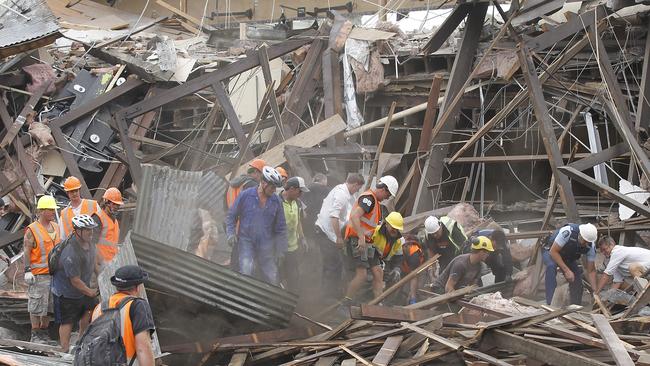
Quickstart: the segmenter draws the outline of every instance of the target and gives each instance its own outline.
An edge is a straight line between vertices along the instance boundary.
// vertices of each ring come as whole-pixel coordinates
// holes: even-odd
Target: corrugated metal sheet
[[[194,172],[178,170],[168,167],[148,164],[143,166],[140,190],[138,196],[135,220],[133,231],[143,236],[182,250],[187,251],[190,245],[190,235],[192,229],[198,227],[197,205],[196,201],[201,184],[202,172]]]
[[[22,14],[23,16],[0,6],[0,23],[4,26],[0,30],[0,48],[8,47],[14,45],[32,40],[39,39],[58,32],[59,28],[55,17],[48,6],[45,0],[16,0],[12,1],[2,1],[5,5]]]
[[[247,276],[242,275],[204,259],[142,236],[132,232],[130,239],[141,267],[150,273],[149,288],[174,293],[217,308],[239,317],[274,328],[287,326],[295,308],[298,297],[279,288]]]
[[[136,258],[130,238],[130,233],[128,233],[125,238],[123,243],[120,247],[118,254],[114,257],[112,261],[105,266],[98,277],[98,284],[102,299],[107,299],[116,292],[115,287],[111,284],[110,279],[118,268],[127,265],[138,265],[138,262]],[[156,358],[160,357],[162,354],[158,338],[157,332],[154,332],[152,340],[154,354]],[[148,301],[146,294],[146,291],[142,291],[138,296]]]
[[[72,358],[69,360],[64,360],[60,358],[56,357],[50,357],[26,354],[7,350],[0,349],[0,356],[7,359],[11,360],[15,360],[15,364],[19,365],[42,366],[63,366],[72,365]]]

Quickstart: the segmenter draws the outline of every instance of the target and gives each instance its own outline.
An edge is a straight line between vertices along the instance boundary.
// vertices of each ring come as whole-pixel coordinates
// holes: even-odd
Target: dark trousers
[[[316,238],[322,259],[322,268],[321,287],[323,295],[327,297],[340,298],[342,293],[341,284],[342,286],[342,250],[337,248],[335,243],[333,242],[317,227],[316,230]]]
[[[558,266],[552,258],[548,250],[543,250],[542,252],[544,263],[546,267],[545,278],[545,292],[547,305],[550,305],[557,285],[556,278]],[[569,284],[570,300],[572,304],[580,305],[582,301],[582,294],[583,290],[582,279],[582,270],[577,260],[574,261],[566,262],[565,263],[574,274],[574,281]]]
[[[282,261],[281,268],[281,276],[283,280],[287,287],[287,290],[295,294],[299,294],[300,292],[299,284],[300,274],[300,259],[299,261],[300,253],[299,255],[300,249],[286,253]]]

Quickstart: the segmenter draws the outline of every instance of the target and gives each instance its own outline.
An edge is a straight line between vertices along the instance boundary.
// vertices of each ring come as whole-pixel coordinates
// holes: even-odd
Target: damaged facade
[[[570,305],[570,284],[561,273],[551,304],[543,300],[549,236],[566,224],[590,223],[620,246],[647,248],[650,244],[650,161],[648,157],[650,114],[650,6],[635,1],[581,2],[560,1],[431,3],[420,1],[343,2],[281,1],[272,5],[254,1],[193,2],[96,2],[89,0],[19,0],[0,3],[0,149],[1,234],[0,364],[72,364],[57,347],[29,342],[28,286],[23,280],[23,237],[26,226],[36,218],[38,196],[53,195],[61,209],[69,204],[62,182],[71,175],[80,179],[82,198],[100,200],[108,187],[118,187],[127,202],[120,207],[120,253],[97,279],[103,298],[113,294],[109,279],[120,265],[137,264],[149,273],[146,295],[156,326],[153,349],[159,363],[170,365],[432,365],[440,364],[503,365],[649,365],[648,342],[650,292],[646,273],[624,286],[595,294],[586,274],[581,306]],[[365,178],[361,193],[387,174],[396,178],[400,188],[381,205],[384,212],[398,211],[404,218],[402,234],[426,232],[424,222],[430,216],[451,218],[461,225],[469,241],[483,229],[504,229],[514,269],[502,283],[485,266],[480,283],[440,294],[430,284],[444,270],[435,254],[373,296],[369,280],[354,303],[340,311],[345,299],[325,296],[320,286],[323,259],[311,234],[320,207],[305,207],[305,245],[300,247],[300,285],[290,291],[236,271],[226,229],[229,185],[258,159],[304,179],[308,187],[325,174],[328,191],[354,172]],[[597,277],[604,273],[609,260],[595,243]],[[418,282],[415,302],[404,304],[410,280]]]

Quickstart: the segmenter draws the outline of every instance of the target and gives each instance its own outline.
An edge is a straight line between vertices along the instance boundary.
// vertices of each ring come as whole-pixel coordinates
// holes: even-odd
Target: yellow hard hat
[[[387,223],[393,228],[399,231],[403,231],[404,227],[404,220],[402,216],[399,212],[392,212],[385,218],[385,222]]]
[[[40,197],[37,203],[37,209],[56,209],[57,205],[54,197],[50,195],[42,195],[44,196]]]
[[[488,237],[484,236],[479,236],[472,239],[472,243],[471,248],[474,250],[486,250],[490,252],[493,252],[494,250],[492,242]]]

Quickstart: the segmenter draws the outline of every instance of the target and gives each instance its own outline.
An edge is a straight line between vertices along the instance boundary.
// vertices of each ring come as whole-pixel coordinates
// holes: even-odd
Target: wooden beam
[[[609,322],[603,315],[597,314],[591,314],[594,325],[597,329],[601,336],[615,362],[617,366],[632,366],[635,364],[621,341],[609,323]]]
[[[629,146],[625,143],[619,143],[595,154],[588,153],[585,157],[584,154],[576,154],[576,158],[582,156],[582,158],[581,159],[566,165],[578,171],[583,171],[591,168],[597,165],[611,160],[629,152]]]
[[[389,365],[402,342],[404,337],[402,335],[387,337],[383,345],[379,351],[375,356],[372,361],[373,364],[380,366],[385,366]]]
[[[522,337],[497,329],[487,331],[483,336],[483,341],[493,342],[498,348],[513,352],[523,354],[531,358],[548,364],[557,365],[586,366],[606,366],[607,364],[567,351],[538,342],[526,339]]]
[[[491,156],[461,157],[454,161],[455,164],[487,163],[491,164],[507,162],[521,162],[544,161],[548,160],[548,155],[505,155],[503,156]],[[576,157],[585,159],[595,155],[590,153],[578,153]],[[562,154],[562,160],[569,160],[572,154]],[[450,157],[444,161],[446,162],[450,161]]]
[[[539,52],[544,50],[560,41],[584,30],[588,27],[593,25],[595,18],[594,10],[591,9],[577,16],[573,16],[566,22],[561,24],[550,30],[545,32],[540,35],[526,41],[526,44],[529,49],[535,52]]]
[[[209,112],[205,125],[205,128],[201,137],[198,143],[197,149],[200,151],[194,155],[192,163],[191,170],[198,170],[201,165],[202,161],[203,152],[206,148],[208,141],[209,136],[212,129],[216,122],[218,115],[218,110],[215,105]]]
[[[257,51],[260,64],[263,73],[265,84],[268,87],[274,84],[272,76],[269,62],[268,47],[265,45],[261,45]],[[272,115],[277,127],[282,126],[282,121],[280,112],[275,93],[269,94],[269,103],[271,110]],[[259,108],[264,108],[263,104]]]
[[[561,155],[551,119],[547,108],[542,89],[540,80],[535,70],[535,66],[529,51],[524,43],[520,42],[517,54],[519,58],[523,76],[526,81],[528,93],[537,119],[538,120],[543,142],[546,152],[549,157],[549,162],[558,185],[558,190],[560,199],[563,204],[568,219],[572,222],[579,222],[579,216],[576,202],[572,190],[571,184],[568,178],[559,174],[558,168],[564,165]]]
[[[642,128],[648,130],[650,126],[650,19],[648,19],[649,26],[647,26],[648,32],[646,36],[645,48],[639,94],[638,95],[639,100],[637,105],[635,126],[636,130]]]
[[[617,202],[626,206],[647,217],[650,217],[650,207],[646,206],[610,187],[599,182],[587,175],[569,166],[559,167],[559,171],[568,177],[576,180],[587,187]]]
[[[114,114],[113,118],[114,124],[117,129],[123,149],[125,153],[128,165],[128,167],[132,180],[137,187],[141,177],[141,165],[140,160],[136,157],[134,148],[129,137],[129,131],[125,116],[124,116],[123,110]]]
[[[339,348],[340,348],[351,356],[353,357],[364,365],[369,366],[375,366],[370,362],[369,362],[362,357],[357,353],[351,350],[345,346],[343,345],[339,346]]]
[[[222,82],[221,81],[213,83],[212,87],[218,102],[226,116],[229,125],[234,134],[239,146],[245,146],[247,142],[246,136],[242,127],[241,123],[227,94]],[[252,154],[249,150],[244,158],[247,160],[254,158]]]
[[[625,312],[621,318],[627,318],[638,313],[638,311],[647,305],[650,301],[650,283],[648,283],[643,291],[637,297],[634,302]]]
[[[400,307],[393,307],[376,305],[362,304],[361,303],[360,308],[361,317],[359,319],[364,320],[383,321],[394,322],[411,321],[411,322],[425,319],[434,315],[431,311],[425,310],[407,309]]]
[[[466,18],[472,8],[471,3],[456,3],[456,4],[451,13],[447,16],[443,22],[434,32],[427,43],[423,48],[422,51],[426,53],[433,53],[438,50],[457,28],[462,21]]]
[[[389,112],[387,117],[387,121],[383,128],[379,143],[377,146],[377,150],[375,154],[375,158],[371,167],[368,178],[368,181],[366,185],[366,189],[370,188],[371,183],[373,179],[377,173],[380,155],[382,152],[389,131],[396,105],[394,101],[390,107]]]
[[[404,307],[407,309],[422,309],[429,308],[450,302],[461,298],[470,293],[479,287],[475,285],[470,286],[455,290],[451,292],[427,299],[424,300]]]
[[[47,90],[53,81],[51,80],[42,85],[42,87],[32,93],[32,94],[18,116],[16,118],[8,129],[6,134],[0,143],[0,149],[6,148],[9,144],[13,142],[18,133],[25,123],[29,113],[33,113],[42,96]]]

